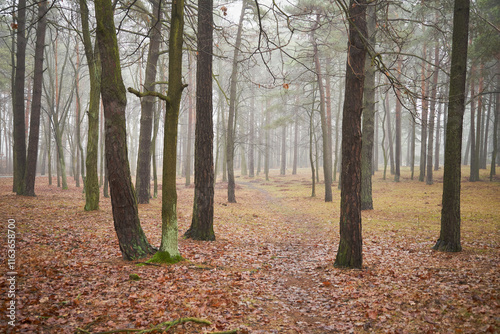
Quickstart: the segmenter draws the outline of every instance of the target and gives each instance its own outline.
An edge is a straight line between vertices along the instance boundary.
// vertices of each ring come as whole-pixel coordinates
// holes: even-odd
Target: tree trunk
[[[36,34],[35,60],[32,107],[30,125],[30,131],[25,179],[24,183],[25,185],[24,195],[31,196],[35,196],[35,192],[34,188],[35,184],[36,171],[38,152],[40,121],[41,104],[43,75],[43,67],[45,40],[46,24],[47,1],[43,1],[39,4],[38,13],[38,22]]]
[[[425,179],[426,163],[427,124],[428,114],[428,102],[427,98],[428,86],[426,83],[426,63],[425,60],[422,64],[421,76],[422,84],[421,82],[422,108],[421,131],[421,136],[420,141],[421,145],[420,154],[420,168],[419,181],[423,183]],[[424,42],[423,53],[423,58],[427,60],[427,46]]]
[[[296,109],[294,129],[294,136],[293,155],[293,164],[292,175],[296,175],[297,174],[298,156],[298,139],[299,125],[299,121],[298,110]]]
[[[141,100],[141,113],[140,124],[139,145],[137,162],[136,181],[137,197],[138,203],[143,204],[149,203],[150,195],[151,159],[151,142],[153,123],[153,106],[155,102],[155,97],[151,96],[144,96]],[[161,15],[162,11],[161,4],[161,0],[150,0],[152,4],[152,13],[151,28],[149,32],[150,41],[149,45],[144,84],[144,91],[154,91],[157,71],[157,63],[159,56],[159,48],[161,40]]]
[[[13,154],[14,159],[13,165],[14,169],[13,182],[13,191],[22,196],[24,192],[24,176],[26,169],[26,140],[25,133],[26,129],[25,120],[25,106],[24,101],[25,81],[26,39],[26,0],[19,0],[17,14],[17,30],[16,35],[17,39],[16,52],[16,65],[13,96],[14,103],[13,116]]]
[[[99,122],[101,79],[101,65],[98,46],[96,41],[94,49],[92,46],[89,24],[89,12],[86,0],[80,0],[80,9],[82,24],[82,31],[83,41],[87,62],[89,69],[90,87],[89,106],[87,114],[88,118],[87,153],[85,165],[86,165],[85,190],[85,203],[84,210],[89,211],[98,210],[100,193],[99,192],[98,167]]]
[[[372,185],[372,171],[373,153],[374,131],[375,103],[375,76],[376,70],[375,66],[371,66],[371,59],[367,57],[365,66],[364,99],[362,134],[361,173],[361,210],[373,210]],[[367,33],[370,45],[375,48],[376,19],[376,10],[375,5],[367,6]]]
[[[95,7],[97,26],[96,32],[102,66],[101,92],[104,106],[106,135],[106,162],[109,175],[109,181],[114,224],[123,258],[128,261],[144,257],[153,253],[153,249],[149,243],[141,227],[135,193],[132,183],[128,158],[125,112],[127,100],[121,72],[117,40],[114,23],[112,6],[110,0],[95,0]]]
[[[227,131],[226,152],[228,183],[228,203],[236,203],[235,190],[234,167],[234,132],[235,114],[237,94],[237,80],[238,75],[237,71],[238,65],[238,59],[241,45],[243,24],[244,17],[247,4],[245,0],[243,2],[238,27],[232,63],[232,71],[230,79],[230,100],[228,122]]]
[[[326,103],[325,90],[319,57],[319,52],[314,32],[319,25],[319,13],[316,17],[315,28],[313,28],[311,37],[313,45],[314,60],[320,98],[320,109],[319,107],[320,114],[323,145],[323,167],[325,187],[325,202],[332,202],[332,162],[331,137],[327,134],[329,133],[325,107],[326,107]]]
[[[498,126],[500,115],[500,92],[497,92],[496,95],[496,101],[494,113],[493,137],[493,144],[491,164],[490,175],[490,181],[492,181],[495,174],[496,176],[496,168],[498,148]],[[500,76],[497,76],[497,91],[500,89]],[[499,73],[500,67],[500,61],[497,64],[497,73]]]
[[[280,171],[280,175],[285,175],[286,173],[286,135],[287,129],[286,125],[284,125],[282,126],[281,145],[281,160]]]
[[[390,171],[391,175],[395,175],[394,151],[393,138],[392,131],[391,110],[390,108],[389,97],[388,91],[387,90],[385,102],[386,104],[386,115],[387,123],[386,121],[387,133],[387,143],[389,151],[389,155]]]
[[[435,151],[434,155],[435,159],[434,170],[435,171],[439,170],[439,164],[440,158],[439,160],[440,146],[440,138],[441,118],[441,103],[438,104],[436,119],[437,117],[436,132],[435,138],[436,137]]]
[[[470,176],[469,181],[472,182],[479,181],[479,164],[477,152],[476,139],[476,135],[475,114],[476,110],[475,101],[475,84],[474,79],[475,67],[476,66],[472,65],[471,69],[470,92],[471,98],[470,109],[470,113],[471,117],[470,122]]]
[[[401,124],[401,117],[402,119],[401,110],[401,93],[399,89],[396,89],[396,96],[395,119],[395,167],[394,182],[400,182],[400,178],[401,174],[400,172],[401,160],[401,131],[402,133]],[[401,79],[401,68],[402,62],[400,58],[398,61],[398,81],[402,80]]]
[[[349,27],[348,58],[346,68],[346,77],[342,133],[342,179],[340,225],[340,241],[334,265],[338,267],[362,268],[361,202],[361,148],[362,144],[361,125],[362,106],[364,83],[364,71],[366,51],[366,47],[362,39],[366,34],[366,0],[357,1],[351,0],[349,10]]]
[[[160,248],[160,252],[167,252],[172,259],[181,259],[178,247],[177,198],[176,187],[177,132],[180,104],[184,87],[182,83],[182,53],[184,22],[184,0],[180,0],[172,3],[170,32],[169,41],[169,66],[167,104],[165,119],[164,136],[163,168],[162,187],[162,236]]]
[[[427,157],[426,159],[427,163],[427,167],[426,184],[430,185],[433,184],[433,152],[434,144],[433,140],[434,132],[434,122],[436,106],[437,93],[437,89],[439,74],[439,48],[436,41],[434,57],[434,71],[432,81],[430,110],[428,126],[428,138]]]
[[[311,111],[310,115],[309,134],[309,157],[311,169],[311,176],[312,184],[311,197],[315,197],[316,196],[315,189],[316,184],[315,181],[315,169],[314,165],[313,148],[313,138],[314,128],[313,130],[314,125],[313,116],[313,112],[314,108],[312,108]]]
[[[214,179],[213,156],[213,108],[212,95],[213,31],[213,0],[198,0],[198,53],[196,77],[196,117],[195,140],[195,173],[194,177],[195,187],[193,210],[191,225],[184,235],[185,237],[197,240],[216,240],[213,228],[214,200]]]
[[[445,157],[441,219],[441,229],[439,238],[433,248],[437,250],[451,252],[461,251],[460,230],[461,219],[460,214],[461,162],[463,119],[465,108],[465,86],[467,67],[467,59],[469,16],[470,0],[455,0],[454,11],[450,78],[450,84],[446,138]]]
[[[251,102],[250,110],[249,131],[249,146],[248,157],[249,173],[249,177],[253,178],[255,175],[254,151],[255,139],[255,131],[254,127],[255,119],[255,98],[254,89],[252,85],[251,93],[252,91]]]

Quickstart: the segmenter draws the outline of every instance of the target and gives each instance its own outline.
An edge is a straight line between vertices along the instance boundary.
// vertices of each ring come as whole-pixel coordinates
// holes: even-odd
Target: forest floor
[[[122,260],[114,229],[109,198],[101,198],[99,211],[85,213],[83,191],[72,184],[64,191],[54,185],[49,186],[47,177],[37,178],[36,198],[18,197],[11,192],[12,178],[0,178],[0,215],[2,223],[0,281],[0,332],[39,333],[93,333],[123,329],[143,329],[180,318],[194,317],[210,321],[210,325],[191,322],[173,326],[167,333],[206,333],[238,329],[238,333],[500,333],[500,180],[487,181],[485,170],[482,182],[469,183],[465,177],[468,171],[464,169],[462,188],[462,252],[451,254],[431,250],[439,234],[442,187],[442,172],[436,172],[434,185],[409,180],[409,171],[404,169],[402,182],[382,179],[379,171],[373,178],[374,210],[363,211],[363,270],[338,269],[333,267],[339,239],[339,213],[340,193],[335,182],[333,203],[324,203],[324,184],[317,184],[316,197],[311,197],[310,173],[304,169],[297,175],[280,176],[273,170],[269,182],[262,177],[237,177],[236,204],[227,203],[226,184],[217,182],[214,224],[216,242],[202,242],[183,239],[182,234],[189,228],[192,208],[193,187],[184,187],[184,179],[178,179],[179,249],[185,260],[174,265],[142,266]],[[7,271],[7,219],[15,219],[16,327],[7,324]],[[139,207],[141,222],[150,243],[159,246],[161,229],[161,202],[159,198]],[[140,281],[131,280],[130,274],[138,274]]]

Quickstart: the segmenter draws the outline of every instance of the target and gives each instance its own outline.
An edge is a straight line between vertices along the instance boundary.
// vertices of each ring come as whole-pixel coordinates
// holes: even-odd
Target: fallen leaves
[[[404,189],[408,185],[374,182],[376,210],[364,213],[364,268],[360,270],[340,270],[332,267],[338,240],[338,207],[321,201],[321,194],[315,199],[310,198],[307,177],[299,176],[271,177],[271,181],[241,179],[238,204],[226,204],[223,186],[216,190],[215,224],[216,242],[207,242],[179,239],[180,251],[187,260],[175,265],[141,266],[122,260],[113,226],[109,201],[103,198],[98,212],[83,212],[81,190],[73,188],[65,192],[45,186],[37,189],[38,198],[21,198],[10,194],[11,184],[0,179],[1,217],[14,217],[18,221],[19,253],[18,325],[21,332],[41,332],[73,333],[77,327],[92,332],[126,328],[145,328],[180,318],[196,317],[209,320],[213,325],[186,323],[175,327],[175,333],[223,332],[240,328],[240,333],[267,333],[392,332],[431,332],[452,331],[466,333],[498,331],[499,287],[499,264],[498,215],[488,206],[482,207],[469,192],[476,191],[478,196],[496,194],[486,182],[466,190],[464,198],[475,202],[476,208],[465,203],[463,227],[464,252],[452,255],[431,251],[440,224],[434,218],[439,207],[429,209],[425,202],[434,203],[440,189],[427,188],[424,194],[415,189],[415,201]],[[140,207],[141,222],[151,244],[159,245],[161,224],[159,199]],[[189,227],[193,190],[179,187],[179,235]],[[0,275],[0,284],[4,284],[5,275]],[[5,314],[1,303],[0,313]]]

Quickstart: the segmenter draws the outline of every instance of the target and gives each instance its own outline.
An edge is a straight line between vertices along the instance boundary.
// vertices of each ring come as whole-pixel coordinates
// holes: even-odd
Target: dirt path
[[[327,333],[335,329],[328,325],[328,312],[333,306],[326,289],[330,284],[324,276],[324,272],[331,266],[332,255],[331,226],[317,222],[317,218],[303,213],[298,213],[298,208],[285,199],[278,198],[255,182],[238,182],[251,190],[256,190],[265,200],[261,210],[270,212],[281,222],[266,247],[273,250],[272,260],[268,262],[263,271],[270,287],[268,299],[264,306],[271,315],[278,315],[279,323],[272,323],[275,332],[286,333]]]

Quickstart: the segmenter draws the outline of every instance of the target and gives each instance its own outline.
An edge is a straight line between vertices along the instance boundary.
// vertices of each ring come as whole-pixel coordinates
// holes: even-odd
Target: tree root
[[[179,324],[187,322],[193,322],[202,324],[211,325],[212,323],[208,320],[191,317],[185,318],[180,318],[173,321],[167,321],[159,324],[149,329],[134,329],[130,328],[110,330],[110,331],[97,332],[93,333],[89,331],[85,330],[81,328],[77,328],[78,332],[89,334],[108,334],[125,332],[126,333],[131,333],[135,332],[141,334],[150,333],[154,331],[167,331],[173,327]],[[237,333],[234,331],[230,332],[216,332],[216,334]]]

